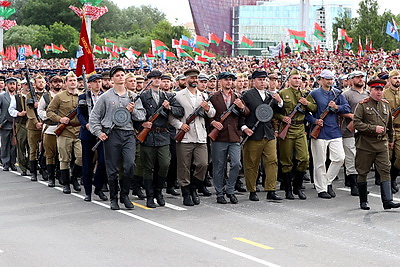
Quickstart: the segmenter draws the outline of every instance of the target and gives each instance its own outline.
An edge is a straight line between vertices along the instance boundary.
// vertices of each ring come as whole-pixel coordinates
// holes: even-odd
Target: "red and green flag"
[[[104,46],[102,46],[102,52],[105,54],[110,54],[112,52],[111,48]]]
[[[135,50],[130,47],[128,50],[130,51],[138,57],[140,56],[141,52]]]
[[[179,58],[184,57],[188,57],[192,60],[193,60],[190,55],[190,54],[185,51],[184,50],[180,48],[176,48],[177,54],[177,55]]]
[[[243,46],[244,44],[244,46],[249,48],[253,47],[254,43],[253,41],[247,38],[243,35],[242,34],[241,40],[242,41],[240,41]]]
[[[207,64],[208,62],[206,58],[199,56],[196,55],[195,59],[195,63],[203,64]]]
[[[161,41],[159,40],[151,40],[152,47],[153,51],[162,50],[169,50],[168,46]]]
[[[36,47],[33,52],[33,58],[38,59],[42,58],[41,57],[41,54],[40,49],[39,51]]]
[[[212,53],[206,51],[202,51],[202,52],[201,56],[207,59],[215,59],[215,55]]]
[[[64,48],[62,44],[58,47],[64,52],[68,52],[69,51],[65,48]]]
[[[193,48],[191,46],[190,48],[189,42],[186,40],[180,39],[179,41],[179,45],[181,49],[185,49],[189,50]]]
[[[305,40],[306,36],[306,31],[297,31],[289,29],[288,28],[288,32],[290,39],[301,40]]]
[[[321,41],[325,39],[325,32],[320,25],[316,22],[314,24],[314,34],[313,32],[314,36],[316,36],[320,41],[321,39]]]
[[[193,48],[193,53],[200,56],[202,55],[202,50],[198,48]]]
[[[177,59],[176,55],[172,52],[168,51],[164,51],[165,55],[165,58],[169,60],[175,60]]]
[[[146,54],[144,54],[145,59],[155,59],[156,58],[155,55],[154,55],[150,53]]]
[[[305,47],[309,49],[310,50],[312,50],[312,46],[305,40],[301,40],[300,43],[300,45]]]
[[[104,41],[105,45],[113,45],[116,43],[114,41],[104,38]]]
[[[194,40],[197,45],[201,45],[207,47],[209,46],[209,40],[207,38],[197,35],[196,35]]]
[[[339,28],[338,29],[338,40],[345,40],[345,38],[347,35],[347,34],[346,30]]]
[[[223,42],[227,43],[231,45],[233,45],[233,40],[231,36],[229,36],[229,34],[225,32],[224,31]]]
[[[221,39],[217,37],[214,33],[209,33],[209,43],[213,43],[217,45],[218,46],[219,46]]]
[[[51,44],[51,51],[54,53],[58,53],[56,54],[61,53],[64,51],[59,47],[57,46],[52,43]]]
[[[179,40],[173,39],[172,40],[172,48],[176,48],[179,47]]]
[[[101,48],[99,46],[95,45],[93,47],[93,53],[95,53],[102,54],[103,52]]]
[[[44,49],[45,53],[46,54],[51,51],[52,51],[52,49],[51,45],[44,45]]]

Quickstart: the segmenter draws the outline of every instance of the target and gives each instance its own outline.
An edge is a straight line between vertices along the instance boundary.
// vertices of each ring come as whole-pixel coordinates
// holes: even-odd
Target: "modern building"
[[[224,52],[229,54],[232,48],[233,55],[261,55],[261,51],[266,50],[282,41],[292,43],[287,33],[287,29],[297,30],[298,31],[305,30],[307,33],[306,41],[313,46],[320,42],[317,38],[313,36],[313,28],[314,22],[318,22],[324,29],[327,37],[325,41],[320,43],[322,48],[326,48],[331,51],[334,46],[334,42],[332,38],[332,25],[335,19],[340,13],[347,12],[351,18],[353,1],[337,0],[336,1],[322,0],[315,1],[311,0],[279,0],[249,1],[222,0],[218,1],[206,0],[189,0],[190,5],[197,34],[207,37],[210,31],[222,37],[224,30],[233,37],[234,42],[233,46],[224,45],[217,50],[213,47],[210,47],[216,52]],[[253,48],[248,48],[241,46],[239,42],[242,35],[243,35],[255,42]]]

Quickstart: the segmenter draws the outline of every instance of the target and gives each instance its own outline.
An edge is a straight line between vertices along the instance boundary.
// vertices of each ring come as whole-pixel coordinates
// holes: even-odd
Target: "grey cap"
[[[210,75],[208,79],[209,80],[217,80],[217,79],[216,75]]]
[[[360,71],[354,71],[350,73],[348,77],[349,79],[353,79],[352,78],[361,76],[365,77],[365,73]]]
[[[328,70],[326,70],[326,69],[322,71],[319,75],[320,78],[328,79],[329,80],[334,79],[334,75],[332,71]]]
[[[181,74],[179,74],[175,79],[176,81],[184,79],[186,79],[185,75]]]
[[[200,73],[198,76],[198,80],[203,81],[208,81],[209,80],[207,75],[203,73]]]

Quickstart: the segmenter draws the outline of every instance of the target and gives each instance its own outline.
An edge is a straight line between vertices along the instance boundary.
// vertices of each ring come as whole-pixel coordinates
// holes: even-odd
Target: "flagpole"
[[[3,34],[4,32],[3,27],[0,27],[0,51],[3,52],[3,47],[4,43]],[[0,22],[1,24],[4,20],[4,17],[0,17]]]

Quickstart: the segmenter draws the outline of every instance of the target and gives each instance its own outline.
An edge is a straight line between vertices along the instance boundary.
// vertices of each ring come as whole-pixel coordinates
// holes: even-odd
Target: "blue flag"
[[[70,67],[69,65],[70,69],[76,69],[76,65],[75,61],[71,58],[70,61]]]
[[[387,22],[386,33],[387,34],[392,37],[398,41],[400,41],[400,37],[398,32],[393,25],[389,22]]]

